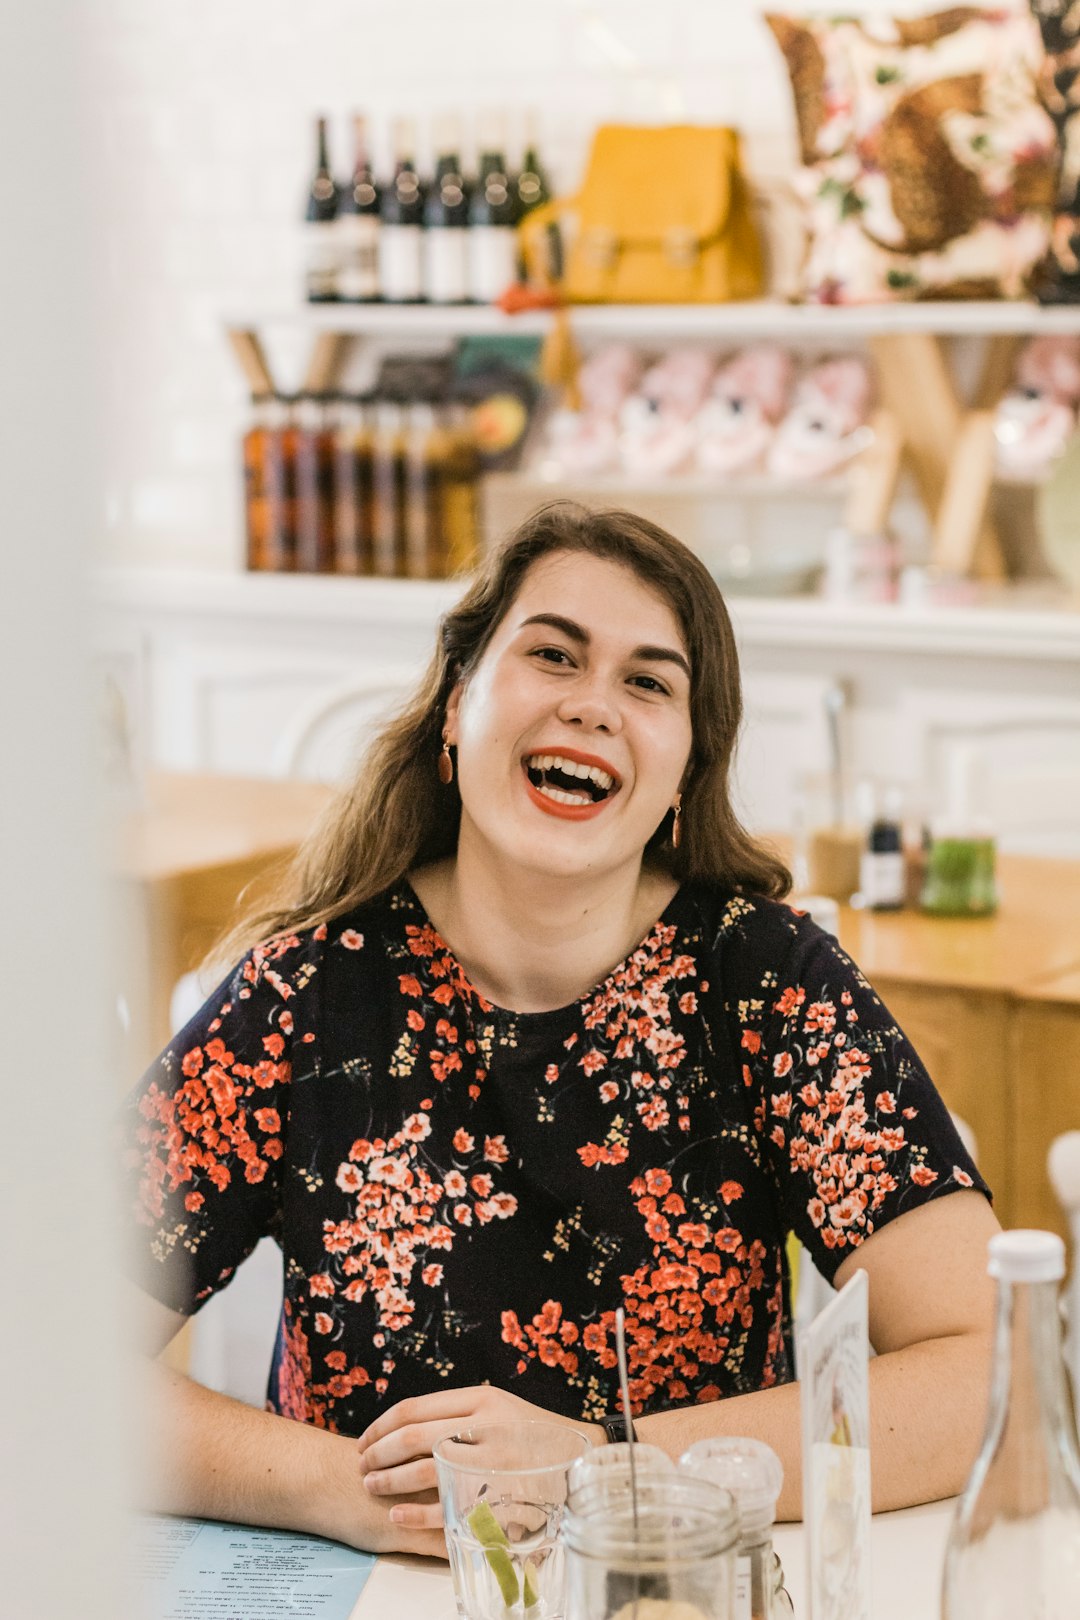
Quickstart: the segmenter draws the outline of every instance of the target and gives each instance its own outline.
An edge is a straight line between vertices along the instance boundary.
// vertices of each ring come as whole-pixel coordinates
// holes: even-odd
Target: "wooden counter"
[[[281,867],[294,852],[333,794],[326,786],[308,782],[155,772],[148,774],[142,805],[122,817],[114,830],[110,866],[114,877],[122,940],[121,989],[131,1020],[128,1043],[135,1071],[149,1063],[171,1036],[169,1002],[177,979],[197,967],[225,927],[235,918],[240,894]]]
[[[1001,905],[996,917],[976,920],[937,919],[906,911],[896,914],[841,911],[841,939],[913,1041],[949,1106],[967,1120],[977,1136],[979,1164],[995,1192],[995,1207],[1003,1225],[1039,1225],[1068,1236],[1065,1220],[1047,1179],[1046,1154],[1054,1135],[1080,1126],[1080,863],[1005,856],[999,858]]]

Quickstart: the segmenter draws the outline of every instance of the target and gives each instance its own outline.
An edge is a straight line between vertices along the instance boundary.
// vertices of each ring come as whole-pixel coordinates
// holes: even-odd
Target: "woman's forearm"
[[[395,1498],[376,1499],[364,1488],[356,1441],[255,1408],[215,1392],[156,1362],[148,1368],[153,1456],[148,1487],[151,1509],[320,1534],[371,1552],[406,1551],[446,1556],[441,1532],[407,1530],[390,1519]]]
[[[962,1488],[978,1448],[986,1413],[990,1352],[989,1338],[979,1333],[926,1341],[873,1358],[869,1365],[873,1510],[884,1511],[951,1496]],[[639,1436],[677,1456],[697,1440],[710,1436],[752,1436],[770,1445],[784,1465],[784,1484],[777,1511],[779,1519],[798,1519],[802,1512],[802,1467],[800,1386],[788,1385],[635,1420]]]

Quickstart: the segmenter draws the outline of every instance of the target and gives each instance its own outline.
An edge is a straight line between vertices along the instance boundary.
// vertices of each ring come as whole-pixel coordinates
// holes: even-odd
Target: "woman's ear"
[[[460,678],[452,689],[447,700],[443,731],[447,742],[454,746],[457,742],[457,732],[458,718],[463,687],[463,682]]]

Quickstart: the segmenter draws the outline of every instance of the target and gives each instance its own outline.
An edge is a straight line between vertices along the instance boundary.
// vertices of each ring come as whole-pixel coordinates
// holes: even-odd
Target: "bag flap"
[[[661,242],[670,235],[691,235],[700,243],[716,237],[724,230],[731,207],[734,173],[739,163],[738,133],[725,127],[604,125],[596,131],[584,182],[576,200],[580,230],[609,233],[621,242]]]

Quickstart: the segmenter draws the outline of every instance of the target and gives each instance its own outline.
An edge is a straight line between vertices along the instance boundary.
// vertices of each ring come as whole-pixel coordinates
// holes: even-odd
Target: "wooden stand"
[[[1026,337],[1041,332],[1080,332],[1080,308],[1042,309],[1033,304],[922,304],[833,309],[761,301],[715,306],[581,306],[569,315],[575,341],[635,336],[655,349],[674,342],[703,341],[728,349],[757,339],[849,345],[852,336],[865,339],[876,364],[880,405],[873,419],[873,442],[853,465],[844,523],[855,535],[879,534],[886,528],[902,466],[910,468],[932,524],[932,562],[947,574],[999,578],[1005,573],[1003,555],[988,512],[995,475],[994,415],[1012,376],[1017,352]],[[553,319],[569,333],[567,312],[535,312],[509,318],[496,309],[342,305],[291,315],[288,323],[308,322],[314,338],[302,385],[307,392],[331,390],[340,375],[349,345],[356,337],[428,336],[435,340],[476,333],[551,334]],[[981,374],[970,403],[960,400],[944,345],[950,335],[978,336],[986,343]],[[256,323],[239,321],[229,326],[229,339],[253,391],[272,389],[271,375]]]

